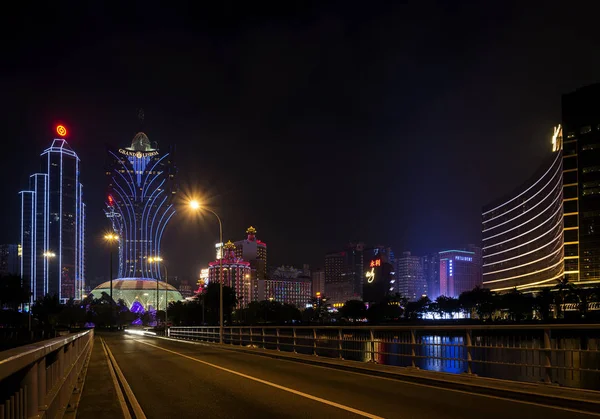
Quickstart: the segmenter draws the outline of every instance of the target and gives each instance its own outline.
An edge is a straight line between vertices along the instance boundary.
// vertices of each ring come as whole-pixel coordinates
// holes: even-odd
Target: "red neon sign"
[[[379,259],[375,260],[371,260],[370,265],[369,265],[371,268],[381,266],[381,260]]]
[[[65,126],[63,125],[59,125],[56,127],[56,131],[59,136],[64,137],[67,135],[67,130]]]

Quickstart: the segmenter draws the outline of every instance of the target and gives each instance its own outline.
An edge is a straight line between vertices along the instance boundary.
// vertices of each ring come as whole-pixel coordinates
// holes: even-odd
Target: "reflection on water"
[[[546,360],[542,339],[528,336],[481,336],[473,338],[471,372],[480,376],[512,380],[534,382],[544,382],[546,370],[543,366]],[[425,335],[415,337],[415,345],[411,345],[410,336],[394,336],[394,338],[376,339],[374,353],[375,361],[382,364],[408,367],[413,365],[421,369],[450,373],[464,373],[468,372],[467,355],[464,336],[449,335]],[[563,386],[600,390],[600,374],[597,370],[600,365],[600,356],[597,352],[600,340],[586,337],[574,338],[559,338],[552,339],[552,347],[560,349],[552,353],[551,364],[558,368],[552,370],[552,381]],[[364,350],[369,352],[370,343],[366,342]],[[580,369],[578,371],[568,370],[570,368]],[[587,369],[596,371],[585,371]]]

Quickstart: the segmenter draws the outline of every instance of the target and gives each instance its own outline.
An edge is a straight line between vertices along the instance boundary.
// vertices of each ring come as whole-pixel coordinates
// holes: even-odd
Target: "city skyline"
[[[581,35],[583,15],[550,6],[513,15],[510,6],[500,7],[493,19],[481,8],[449,10],[439,7],[440,21],[428,22],[422,28],[394,23],[387,17],[404,15],[401,6],[364,13],[351,7],[341,14],[315,19],[309,12],[282,19],[282,27],[263,16],[256,25],[232,30],[230,39],[222,39],[220,30],[211,24],[183,35],[176,30],[192,23],[162,19],[163,39],[134,22],[136,36],[124,30],[131,25],[116,25],[111,33],[118,43],[93,31],[85,33],[93,42],[83,49],[62,30],[49,31],[46,43],[37,44],[24,37],[11,62],[2,70],[12,82],[2,86],[7,99],[2,108],[10,141],[2,162],[0,176],[18,176],[18,183],[2,185],[1,194],[13,198],[34,168],[29,149],[42,147],[56,121],[62,120],[70,129],[69,141],[81,156],[89,222],[87,248],[89,254],[105,254],[101,237],[109,225],[103,213],[105,145],[117,146],[141,130],[163,147],[176,146],[182,192],[197,193],[222,216],[227,238],[253,224],[270,247],[269,258],[273,265],[287,264],[321,266],[324,254],[352,240],[387,245],[399,252],[409,249],[418,255],[481,241],[480,207],[522,183],[546,157],[553,126],[561,122],[560,95],[598,81],[600,62],[590,51],[595,50],[597,39]],[[201,265],[212,259],[219,231],[212,219],[193,224],[176,214],[164,238],[164,255],[179,276],[196,275]],[[0,233],[0,243],[18,243],[18,230],[5,215]],[[88,261],[88,279],[109,274],[104,257]],[[95,63],[118,56],[113,74],[103,74]],[[5,214],[16,214],[20,205],[9,198]],[[375,189],[385,194],[385,202],[373,205]],[[54,42],[61,46],[62,60],[54,60]],[[580,65],[572,66],[565,57],[581,56]],[[572,30],[554,32],[558,20]],[[142,125],[137,118],[139,107],[146,112]],[[140,62],[155,63],[138,72]],[[43,24],[22,30],[43,31]],[[443,63],[443,77],[433,63]],[[523,75],[511,69],[527,67]],[[427,37],[417,36],[424,30],[432,33]],[[251,59],[241,53],[254,50]],[[511,160],[511,172],[502,169]],[[270,36],[280,30],[284,38]],[[29,82],[42,90],[28,89]],[[429,51],[424,59],[418,49]],[[364,46],[351,40],[364,39]]]

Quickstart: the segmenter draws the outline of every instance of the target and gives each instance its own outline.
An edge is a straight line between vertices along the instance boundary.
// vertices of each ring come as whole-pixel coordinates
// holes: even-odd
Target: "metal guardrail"
[[[360,361],[454,373],[461,373],[520,381],[554,383],[566,386],[600,390],[600,325],[474,325],[470,326],[362,326],[346,327],[332,326],[312,327],[308,326],[290,327],[225,327],[223,340],[226,344],[252,347]],[[171,338],[212,342],[219,342],[219,327],[171,327],[167,333]]]
[[[79,377],[93,345],[93,329],[61,337],[0,352],[0,415],[0,419],[43,418],[53,418],[62,417],[69,412],[70,401],[77,388]]]

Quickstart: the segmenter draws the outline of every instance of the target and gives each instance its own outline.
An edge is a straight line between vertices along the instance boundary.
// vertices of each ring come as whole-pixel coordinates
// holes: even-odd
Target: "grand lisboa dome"
[[[113,280],[113,299],[116,301],[123,299],[127,306],[131,308],[135,302],[139,302],[146,311],[151,307],[155,308],[156,304],[157,290],[158,283],[158,310],[165,310],[165,300],[171,302],[183,300],[183,298],[179,291],[171,285],[162,281],[143,279],[127,278],[125,279],[117,279]],[[103,291],[110,295],[110,281],[106,281],[98,286],[91,292],[95,298],[99,298]]]

